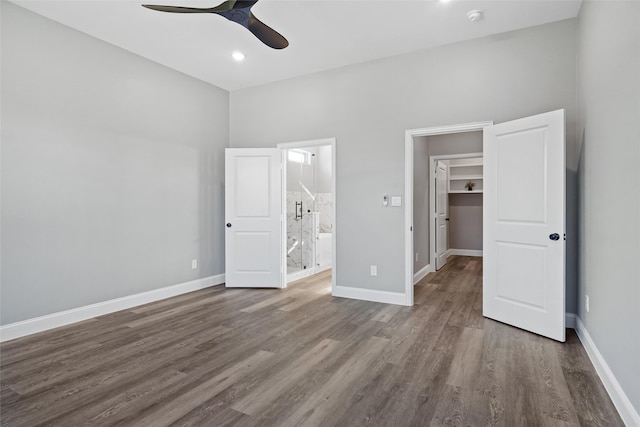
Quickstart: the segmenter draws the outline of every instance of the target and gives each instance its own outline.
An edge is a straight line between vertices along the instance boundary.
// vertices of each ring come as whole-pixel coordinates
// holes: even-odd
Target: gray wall
[[[5,324],[179,283],[224,272],[223,189],[223,150],[228,140],[228,93],[27,11],[7,2],[1,2],[2,14],[2,135],[2,221],[1,324]],[[192,258],[199,258],[199,269],[191,270]]]
[[[567,109],[569,161],[575,162],[575,120],[576,20],[568,20],[499,35],[356,65],[234,92],[230,96],[231,132],[230,145],[234,147],[272,147],[281,142],[307,140],[333,136],[337,138],[337,219],[337,265],[335,269],[338,285],[404,293],[404,208],[382,207],[382,194],[402,195],[404,191],[404,131],[409,129],[486,120],[501,122],[561,108]],[[370,277],[370,264],[378,265],[378,277]],[[574,272],[568,271],[568,281],[574,280]]]
[[[483,194],[475,194],[449,194],[449,216],[450,220],[449,229],[449,249],[483,250]]]
[[[636,411],[640,412],[640,169],[640,20],[640,2],[594,2],[588,1],[583,3],[579,17],[579,80],[579,115],[578,132],[581,138],[579,170],[579,226],[580,250],[578,314],[604,358],[634,406]],[[585,312],[585,294],[590,296],[590,312]]]
[[[413,229],[414,246],[413,250],[414,254],[414,274],[429,264],[430,250],[430,244],[429,209],[430,205],[429,190],[429,161],[428,146],[426,138],[414,138],[413,197]]]
[[[428,143],[429,147],[429,156],[462,154],[475,153],[482,153],[483,149],[483,133],[479,131],[474,132],[469,132],[450,134],[439,135],[423,137]]]

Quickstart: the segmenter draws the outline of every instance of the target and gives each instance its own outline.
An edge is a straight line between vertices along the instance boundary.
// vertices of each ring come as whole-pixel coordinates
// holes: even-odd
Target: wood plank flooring
[[[185,426],[623,426],[620,419],[573,330],[569,330],[567,343],[561,344],[482,317],[481,258],[451,257],[443,269],[426,277],[415,288],[415,306],[404,307],[337,298],[330,296],[330,274],[324,273],[291,284],[287,290],[210,288],[11,341],[0,345],[0,424],[4,426],[79,426],[84,425]]]

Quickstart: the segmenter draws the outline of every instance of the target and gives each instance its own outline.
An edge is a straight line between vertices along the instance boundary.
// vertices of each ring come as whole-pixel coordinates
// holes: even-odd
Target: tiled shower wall
[[[333,213],[332,209],[333,197],[331,193],[320,193],[316,194],[315,204],[309,195],[304,192],[296,191],[287,191],[287,198],[287,266],[300,269],[317,267],[315,244],[319,233],[331,233],[333,220]],[[303,217],[296,219],[296,201],[302,201],[303,205]]]

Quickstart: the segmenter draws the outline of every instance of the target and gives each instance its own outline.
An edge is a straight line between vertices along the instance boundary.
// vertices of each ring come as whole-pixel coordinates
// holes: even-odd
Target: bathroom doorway
[[[286,284],[331,269],[335,263],[335,139],[327,139],[295,143],[279,144],[278,148],[282,149],[283,179],[283,268]],[[331,281],[335,284],[335,278]]]

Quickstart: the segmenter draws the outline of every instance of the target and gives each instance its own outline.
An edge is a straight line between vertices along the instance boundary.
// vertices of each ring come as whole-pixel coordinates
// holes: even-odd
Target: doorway
[[[282,207],[283,217],[282,236],[283,260],[282,267],[285,284],[332,269],[335,264],[335,233],[336,229],[335,188],[335,138],[279,144],[277,144],[282,153],[283,176],[282,183],[283,203]],[[335,275],[332,275],[332,287],[335,287]]]
[[[406,201],[405,208],[405,285],[406,305],[413,305],[413,287],[415,282],[435,270],[435,246],[436,242],[435,223],[431,216],[435,206],[435,181],[430,178],[435,170],[435,166],[431,166],[431,156],[445,156],[441,159],[447,159],[443,152],[439,150],[431,151],[426,148],[426,138],[441,135],[465,134],[473,132],[482,132],[485,127],[494,124],[489,121],[455,125],[409,130],[405,131],[405,197]],[[426,187],[434,183],[434,187],[428,190],[429,198],[416,198],[414,205],[414,170],[419,176],[421,170],[424,178],[420,183]],[[457,145],[458,152],[448,152],[449,159],[456,156],[473,154],[477,155],[481,148],[470,150]],[[426,225],[414,222],[414,206],[426,214]],[[414,147],[423,148],[423,162],[417,163],[415,157],[419,157],[414,151]],[[427,240],[418,240],[414,237],[422,232]],[[421,262],[425,266],[419,269],[414,268]],[[419,242],[420,246],[416,252],[415,242]],[[424,259],[429,259],[425,264]]]
[[[483,316],[560,341],[565,341],[565,246],[563,242],[565,234],[565,113],[562,109],[504,122],[494,126],[492,123],[460,125],[405,131],[405,195],[407,200],[405,214],[405,295],[407,305],[413,305],[413,262],[415,218],[413,214],[414,176],[414,139],[426,136],[469,132],[482,130],[483,174],[483,247]]]
[[[430,272],[439,270],[446,263],[446,259],[451,255],[472,256],[482,256],[483,162],[483,152],[468,152],[470,153],[433,155],[429,156],[429,171],[436,171],[429,174],[429,201],[428,220],[429,228],[428,251],[429,257],[426,264],[418,269],[414,266],[414,284]],[[426,144],[439,144],[445,146],[455,140],[458,144],[457,150],[482,149],[482,134],[477,131],[464,134],[449,134],[445,136],[427,137]],[[416,249],[425,246],[419,244],[418,237],[414,232],[414,244]],[[420,187],[414,183],[414,191]],[[442,148],[431,151],[443,152]]]

